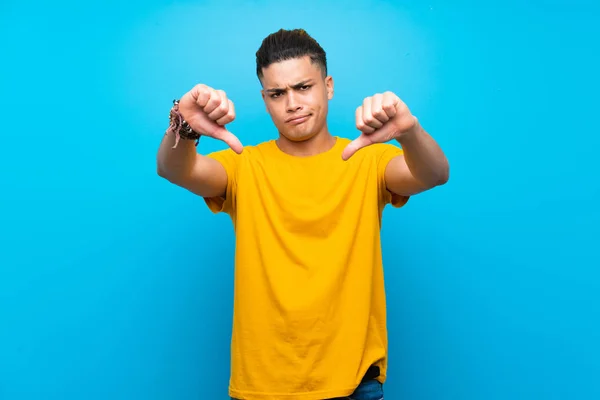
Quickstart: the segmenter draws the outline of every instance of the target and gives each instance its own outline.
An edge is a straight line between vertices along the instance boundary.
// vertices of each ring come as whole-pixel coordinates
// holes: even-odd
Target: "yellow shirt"
[[[240,156],[228,149],[208,155],[223,164],[228,174],[228,187],[224,198],[205,198],[212,212],[227,212],[231,217],[236,233],[234,309],[229,396],[240,399],[316,400],[347,396],[355,390],[370,365],[380,366],[379,382],[385,382],[387,365],[387,341],[386,310],[380,236],[381,219],[384,206],[390,202],[397,207],[404,205],[409,198],[390,194],[385,185],[384,172],[388,161],[403,152],[400,148],[390,144],[371,145],[359,151],[347,161],[342,160],[341,153],[350,140],[337,137],[335,146],[323,153],[307,157],[295,157],[281,151],[274,140],[246,147]]]

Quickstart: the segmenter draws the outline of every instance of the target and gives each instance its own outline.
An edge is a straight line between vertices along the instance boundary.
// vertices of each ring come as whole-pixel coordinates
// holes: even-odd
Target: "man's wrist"
[[[419,135],[422,130],[422,128],[417,118],[415,118],[415,124],[409,129],[399,134],[396,138],[396,139],[399,143],[401,145],[414,141]]]
[[[179,110],[179,100],[173,100],[173,106],[170,111],[169,118],[170,124],[165,134],[175,134],[176,138],[173,148],[177,147],[180,139],[191,140],[195,141],[195,145],[197,146],[201,135],[197,132],[195,132],[183,118]]]

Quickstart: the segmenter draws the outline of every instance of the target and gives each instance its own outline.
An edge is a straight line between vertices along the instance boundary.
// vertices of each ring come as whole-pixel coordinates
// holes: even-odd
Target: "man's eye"
[[[282,94],[280,93],[274,93],[269,97],[274,98],[276,98],[280,96]]]
[[[307,90],[312,86],[308,85],[305,85],[301,87],[301,90]]]

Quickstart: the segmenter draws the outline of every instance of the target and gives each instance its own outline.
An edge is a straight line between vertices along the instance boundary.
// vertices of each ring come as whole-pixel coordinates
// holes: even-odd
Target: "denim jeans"
[[[373,380],[368,380],[360,384],[353,393],[349,397],[345,397],[333,399],[329,400],[384,400],[383,389],[383,385],[375,379],[371,379]]]
[[[345,397],[331,400],[384,400],[383,386],[378,380],[372,379],[361,383],[356,389],[349,397]]]

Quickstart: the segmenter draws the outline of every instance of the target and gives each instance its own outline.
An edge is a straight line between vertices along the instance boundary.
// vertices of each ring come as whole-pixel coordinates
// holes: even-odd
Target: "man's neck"
[[[324,131],[305,141],[291,141],[282,135],[276,141],[277,145],[282,152],[293,156],[304,157],[316,155],[330,150],[336,144],[336,138],[330,134],[328,130],[324,130]]]

